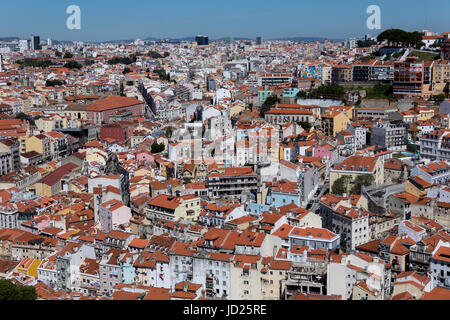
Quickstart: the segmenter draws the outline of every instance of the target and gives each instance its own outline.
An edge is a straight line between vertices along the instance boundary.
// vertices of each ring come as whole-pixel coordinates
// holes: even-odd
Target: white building
[[[445,242],[440,241],[433,252],[430,264],[431,275],[432,275],[434,282],[437,286],[445,288],[450,289],[450,242]]]

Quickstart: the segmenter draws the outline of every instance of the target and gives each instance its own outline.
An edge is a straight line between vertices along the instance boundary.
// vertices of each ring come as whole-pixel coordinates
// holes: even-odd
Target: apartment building
[[[441,130],[436,130],[430,133],[423,134],[420,140],[420,152],[421,158],[427,159],[433,161],[450,161],[450,129],[443,129]]]
[[[389,149],[393,151],[402,151],[406,150],[406,146],[405,137],[407,137],[407,132],[406,128],[403,123],[381,122],[383,123],[378,123],[372,126],[371,129],[370,144],[380,146]]]
[[[292,81],[294,77],[292,74],[280,73],[270,73],[268,74],[263,74],[258,77],[258,86],[264,86],[262,87],[269,86],[277,86],[281,84],[286,83],[292,82]]]
[[[147,219],[154,221],[158,220],[175,221],[182,219],[189,221],[198,221],[198,218],[201,212],[200,201],[199,197],[192,195],[185,195],[180,197],[176,196],[171,196],[166,194],[162,194],[149,201],[146,211],[146,215]]]
[[[243,197],[243,193],[252,193],[256,195],[258,184],[257,175],[251,167],[243,167],[241,168],[226,168],[223,173],[214,173],[209,175],[207,181],[208,193],[213,197],[220,197],[231,198],[235,197],[239,198]]]
[[[101,227],[102,232],[108,233],[113,230],[118,230],[121,226],[123,227],[128,225],[132,216],[130,208],[126,206],[120,201],[114,199],[99,205],[98,212],[98,216]]]
[[[414,57],[407,57],[405,61],[396,61],[394,64],[394,95],[399,98],[418,97],[422,97],[422,87],[424,83],[425,69],[425,65],[423,61],[418,61],[418,58]]]
[[[447,184],[447,182],[450,178],[450,164],[445,161],[436,161],[430,163],[426,165],[417,166],[411,170],[411,175],[414,176],[419,175],[425,180],[433,184]]]
[[[0,175],[4,175],[10,172],[19,170],[21,165],[20,160],[19,142],[17,139],[9,138],[0,140]]]
[[[350,176],[353,182],[358,176],[363,175],[371,175],[375,178],[374,185],[380,185],[384,183],[384,170],[382,158],[368,157],[356,156],[352,156],[347,158],[339,164],[334,166],[330,171],[330,185],[332,186],[336,180],[344,176]]]
[[[445,243],[440,243],[433,252],[430,263],[430,268],[431,274],[437,286],[445,288],[450,290],[450,246],[449,241]]]
[[[370,241],[371,235],[371,231],[369,225],[369,213],[361,208],[354,208],[348,203],[340,202],[333,206],[333,204],[325,200],[320,202],[320,214],[322,218],[323,226],[328,229],[341,236],[341,242],[340,247],[348,251],[355,250],[356,247]]]
[[[346,116],[344,112],[334,111],[329,111],[321,116],[322,122],[322,128],[325,134],[331,137],[336,137],[336,134],[347,129],[348,124],[350,124],[350,119]]]
[[[307,227],[303,228],[297,227],[293,227],[289,233],[289,247],[292,248],[295,246],[308,246],[313,249],[334,250],[340,248],[341,236],[330,231],[330,230],[323,228],[319,228]]]
[[[316,118],[312,112],[308,110],[302,109],[296,109],[277,108],[269,110],[265,115],[265,118],[267,122],[272,124],[279,125],[290,123],[303,122],[314,123]]]

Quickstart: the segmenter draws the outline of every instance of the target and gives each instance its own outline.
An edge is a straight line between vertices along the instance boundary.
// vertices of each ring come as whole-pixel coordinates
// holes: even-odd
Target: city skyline
[[[226,5],[209,3],[201,0],[189,4],[178,0],[172,1],[170,5],[162,3],[139,3],[135,0],[129,1],[125,7],[122,2],[110,1],[105,6],[105,0],[92,3],[82,0],[75,3],[81,8],[81,30],[68,30],[65,23],[69,16],[66,11],[73,1],[42,1],[38,7],[32,6],[30,0],[26,0],[21,3],[8,3],[3,5],[4,11],[13,13],[0,19],[0,37],[10,37],[29,38],[31,34],[40,34],[42,39],[50,38],[62,41],[77,41],[98,42],[153,38],[181,38],[204,34],[212,40],[229,37],[244,38],[254,38],[261,35],[265,39],[276,39],[296,37],[316,37],[334,39],[344,39],[352,37],[361,37],[367,34],[376,35],[388,28],[398,28],[410,31],[428,29],[439,33],[446,31],[446,13],[450,8],[450,4],[437,0],[430,0],[426,6],[418,1],[409,1],[401,0],[394,3],[386,1],[363,1],[345,0],[338,3],[328,0],[312,3],[304,3],[285,0],[274,8],[252,0],[237,4],[234,0]],[[368,30],[366,23],[369,16],[365,11],[369,5],[378,5],[381,9],[381,30]],[[442,10],[433,10],[439,6]],[[401,10],[402,16],[396,15]]]

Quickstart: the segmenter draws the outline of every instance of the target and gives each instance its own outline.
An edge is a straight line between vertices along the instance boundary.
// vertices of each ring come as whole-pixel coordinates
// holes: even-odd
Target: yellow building
[[[36,195],[43,196],[48,196],[50,197],[62,191],[64,184],[66,184],[80,172],[81,168],[77,165],[72,163],[67,164],[62,166],[57,169],[49,174],[45,176],[34,185]]]
[[[291,261],[277,260],[271,260],[269,264],[266,260],[271,258],[264,258],[262,261],[263,268],[261,270],[261,280],[262,300],[278,300],[281,298],[279,293],[284,292],[285,286],[285,282],[287,278],[287,274],[291,267],[292,263]]]
[[[328,112],[334,112],[332,111],[339,112],[343,112],[349,119],[353,119],[354,117],[355,110],[353,106],[331,106],[328,108]]]
[[[230,108],[230,110],[229,114],[230,118],[241,113],[241,112],[245,110],[245,106],[243,102],[239,100],[235,102],[234,102]]]
[[[86,152],[86,162],[90,163],[95,162],[101,163],[101,164],[105,165],[108,155],[106,151],[96,148],[88,148]]]
[[[355,181],[358,176],[367,175],[372,175],[374,178],[374,185],[380,185],[384,183],[384,166],[381,158],[358,156],[351,156],[330,170],[330,186],[333,186],[334,182],[340,178],[344,176],[348,176],[351,178],[351,182]]]
[[[381,296],[380,292],[368,286],[365,281],[359,281],[358,283],[353,286],[353,291],[352,300],[381,300],[382,294]]]
[[[434,116],[435,115],[434,110],[431,109],[426,107],[418,107],[417,110],[417,120],[420,121],[426,121],[432,119]]]
[[[147,212],[147,216],[151,219],[155,219],[169,221],[177,221],[181,219],[188,221],[197,221],[201,212],[200,199],[199,197],[192,195],[185,195],[180,197],[172,196],[165,194],[161,194],[150,201],[146,210]]]
[[[146,168],[140,168],[134,172],[134,176],[136,177],[147,176],[154,177],[155,175],[153,170],[150,170]]]
[[[322,115],[322,127],[324,131],[325,134],[331,137],[335,137],[337,133],[347,129],[347,125],[350,123],[350,119],[346,116],[344,112],[335,111],[331,111]]]
[[[444,83],[449,81],[450,79],[450,61],[444,60],[435,61],[435,62],[433,66],[432,79],[432,83]]]
[[[53,131],[55,127],[55,121],[51,118],[41,118],[35,121],[36,128],[37,127],[39,131],[49,132]]]
[[[415,177],[410,177],[406,183],[406,192],[412,194],[417,197],[426,196],[428,192],[434,185],[425,180],[419,176],[413,176]]]
[[[42,261],[38,259],[30,258],[25,258],[18,264],[16,268],[16,272],[23,274],[28,276],[37,277],[37,270],[40,265]]]
[[[40,135],[26,137],[25,142],[26,152],[34,151],[39,153],[43,155],[44,160],[47,159],[51,158],[51,142],[50,138],[44,135],[40,134]]]
[[[230,270],[230,300],[263,300],[262,289],[263,282],[261,279],[261,273],[262,265],[260,256],[240,255],[235,255]]]

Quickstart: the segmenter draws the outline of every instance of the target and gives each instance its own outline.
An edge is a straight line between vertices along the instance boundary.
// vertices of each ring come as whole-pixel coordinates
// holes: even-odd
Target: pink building
[[[322,159],[328,160],[332,160],[333,158],[333,151],[330,149],[324,146],[321,146],[314,148],[313,155],[313,157],[318,157]]]
[[[32,219],[33,220],[26,221],[21,224],[21,230],[33,233],[34,234],[39,234],[43,230],[51,227],[51,220],[49,216],[43,215],[42,216],[38,216]]]
[[[146,152],[143,152],[136,154],[136,160],[139,162],[143,161],[145,162],[149,162],[153,163],[155,160],[154,156],[151,154]]]
[[[102,232],[108,233],[114,230],[117,230],[118,226],[123,225],[128,225],[132,216],[130,208],[126,206],[120,201],[114,199],[100,205],[98,214]]]

